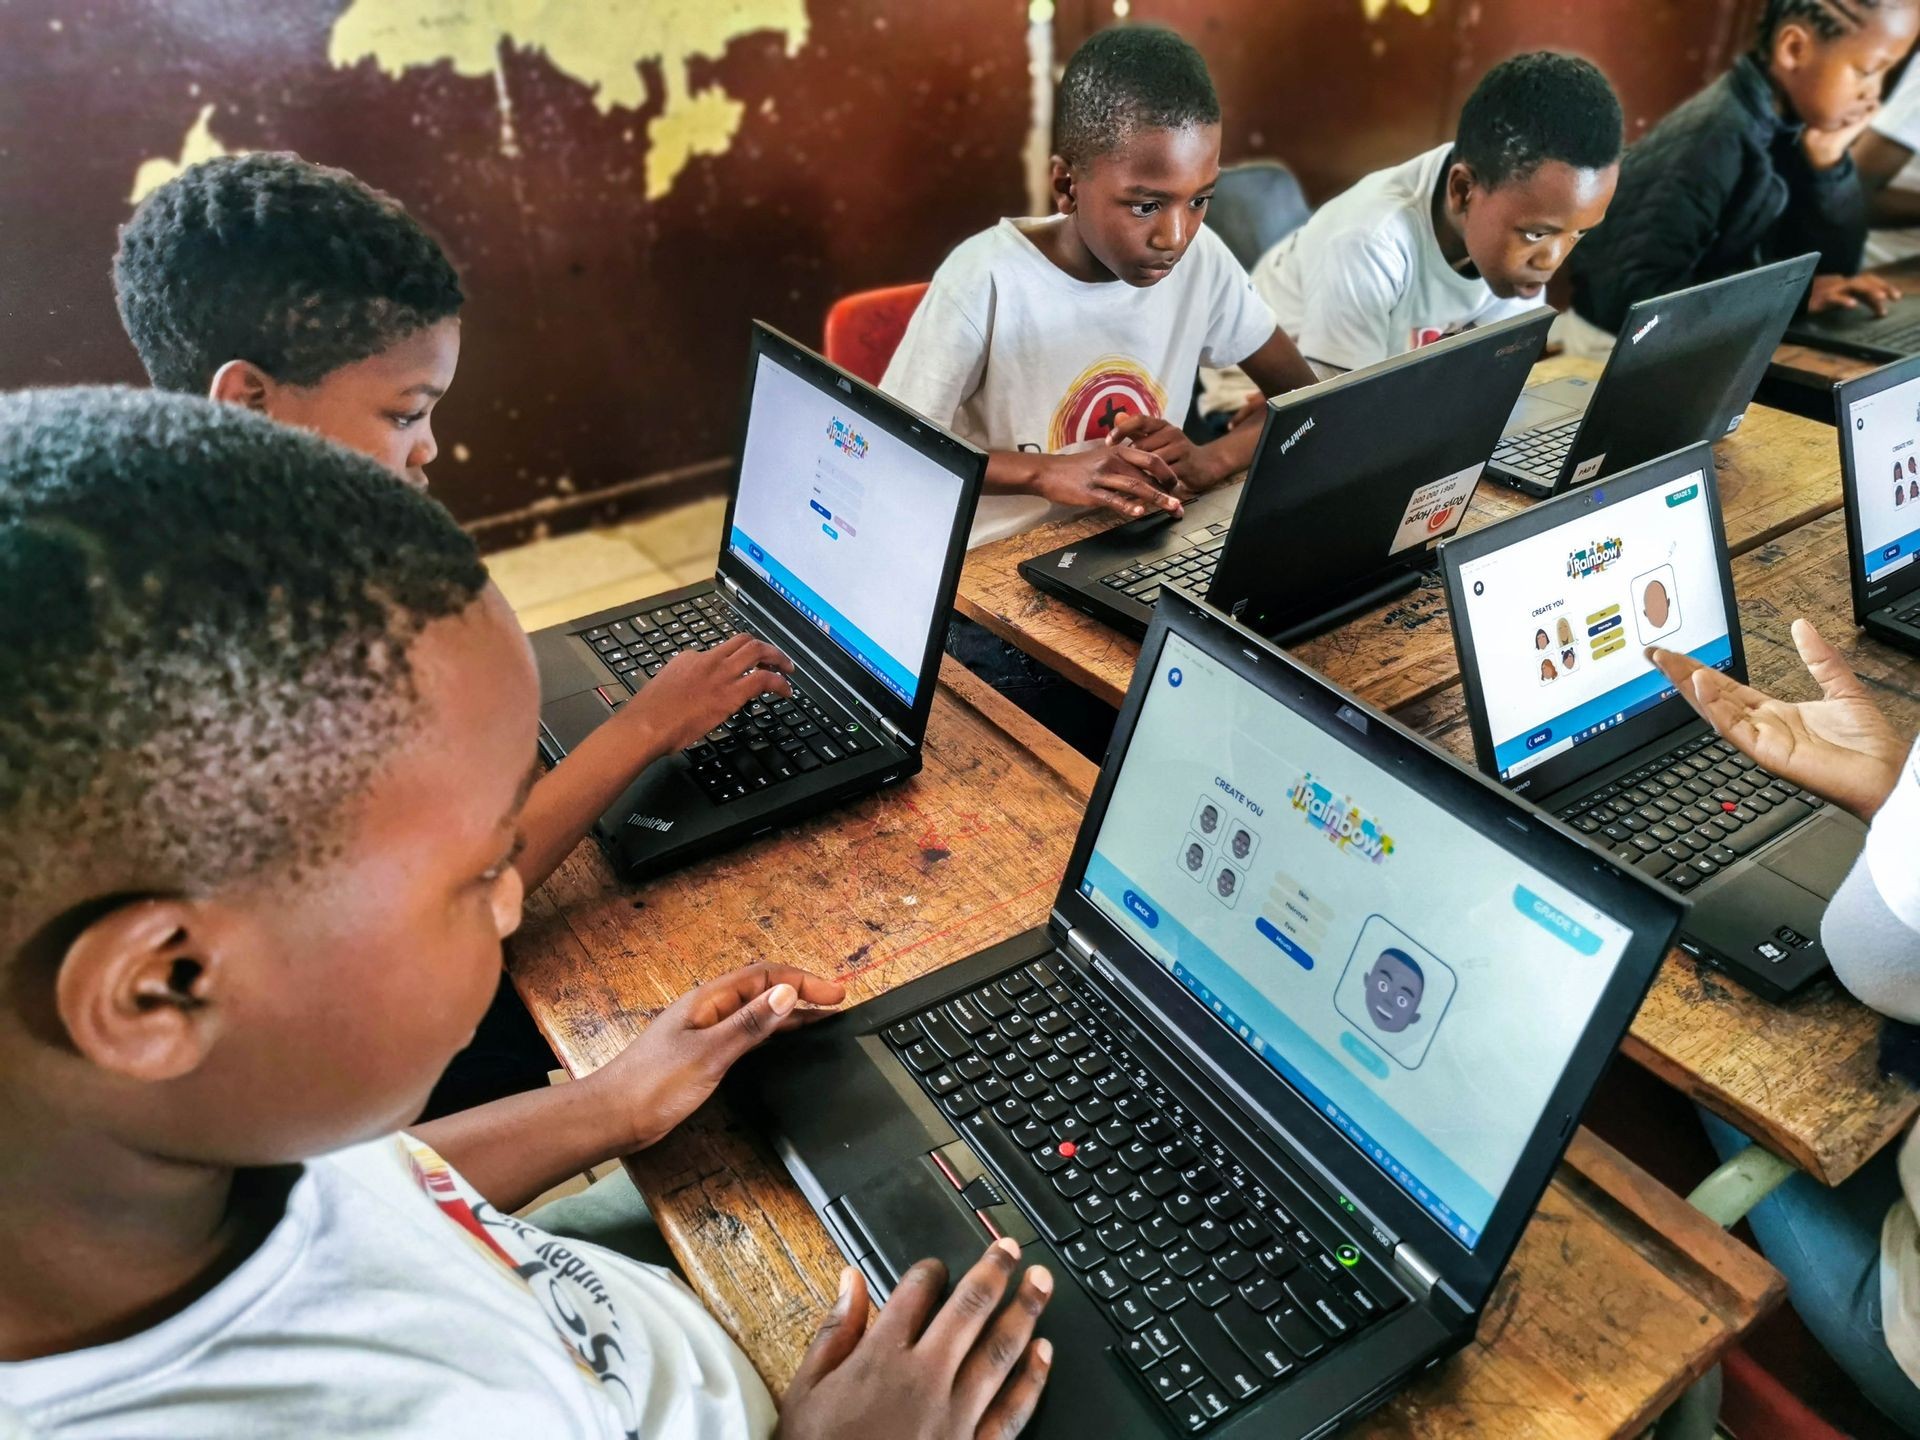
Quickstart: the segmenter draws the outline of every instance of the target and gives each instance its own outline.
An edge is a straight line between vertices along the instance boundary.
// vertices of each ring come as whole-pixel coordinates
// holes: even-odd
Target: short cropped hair
[[[464,300],[458,276],[438,242],[393,199],[342,170],[319,166],[284,152],[216,158],[194,166],[149,195],[123,229],[113,269],[122,322],[155,386],[205,394],[222,364],[243,358],[284,383],[309,386],[341,366],[375,355],[416,330],[457,314]]]
[[[1081,164],[1117,150],[1140,129],[1180,129],[1195,125],[1217,124],[1221,118],[1220,104],[1205,63],[1198,50],[1170,29],[1145,25],[1116,27],[1095,33],[1079,46],[1066,66],[1057,89],[1054,152],[1070,164]]]
[[[81,387],[0,395],[0,770],[0,963],[49,921],[104,890],[188,894],[332,854],[351,802],[392,752],[396,735],[418,701],[407,648],[429,621],[463,611],[488,579],[472,541],[441,507],[366,458],[235,406],[155,391]]]
[[[1884,8],[1894,8],[1911,0],[1765,0],[1758,22],[1757,45],[1764,51],[1770,47],[1780,26],[1794,22],[1804,23],[1819,39],[1832,40],[1858,29],[1870,14]]]
[[[1543,163],[1556,161],[1581,170],[1601,170],[1620,161],[1625,123],[1620,102],[1604,74],[1588,60],[1545,50],[1511,57],[1488,70],[1462,108],[1455,145],[1455,159],[1468,165],[1481,185],[1493,190],[1513,179],[1526,180]]]

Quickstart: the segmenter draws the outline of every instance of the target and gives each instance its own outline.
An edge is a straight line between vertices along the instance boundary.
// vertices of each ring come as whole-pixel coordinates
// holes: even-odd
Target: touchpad
[[[884,1275],[890,1291],[909,1266],[921,1258],[934,1257],[946,1263],[950,1283],[966,1272],[981,1256],[992,1238],[969,1206],[925,1154],[907,1164],[899,1165],[848,1192],[839,1203]]]
[[[1795,834],[1766,852],[1760,864],[1827,900],[1832,897],[1853,865],[1863,845],[1864,835],[1857,823],[1846,817],[1828,812],[1799,829]]]
[[[1522,392],[1503,431],[1504,436],[1520,431],[1553,424],[1569,419],[1578,414],[1578,410],[1533,392]]]
[[[539,675],[541,696],[547,702],[595,688],[612,680],[612,674],[584,641],[571,634],[548,633],[534,637],[533,648]]]

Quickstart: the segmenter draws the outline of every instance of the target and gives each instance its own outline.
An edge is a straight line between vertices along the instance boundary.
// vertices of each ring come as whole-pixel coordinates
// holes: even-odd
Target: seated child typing
[[[0,971],[0,1433],[72,1440],[338,1436],[755,1437],[930,1435],[1011,1438],[1033,1412],[1052,1354],[1031,1332],[1054,1282],[1003,1239],[960,1280],[946,1306],[936,1263],[910,1269],[866,1336],[867,1292],[854,1268],[779,1407],[725,1333],[671,1275],[597,1247],[555,1238],[511,1213],[560,1178],[656,1140],[709,1096],[731,1061],[843,989],[787,966],[750,966],[694,990],[592,1076],[401,1132],[487,1005],[524,892],[513,862],[537,724],[537,678],[527,642],[472,546],[444,510],[363,458],[235,408],[175,394],[36,391],[0,399]]]
[[[462,287],[443,249],[397,202],[341,170],[317,166],[286,153],[218,158],[193,167],[149,196],[124,229],[114,265],[122,320],[155,386],[234,403],[358,450],[418,487],[438,451],[431,426],[435,407],[452,383],[460,352]],[[761,691],[786,694],[790,662],[761,641],[742,635],[711,651],[682,653],[534,788],[522,825],[526,845],[515,864],[529,890],[539,885],[636,775],[656,759],[694,742]]]
[[[1329,371],[1360,369],[1471,327],[1500,320],[1540,305],[1545,287],[1583,236],[1605,218],[1617,179],[1624,119],[1607,78],[1587,60],[1539,51],[1503,60],[1483,77],[1462,108],[1455,139],[1401,164],[1373,173],[1321,207],[1300,229],[1278,241],[1253,268],[1254,284],[1306,358]],[[1202,411],[1211,414],[1236,411],[1247,399],[1246,379],[1237,372],[1206,373]]]
[[[1920,9],[1910,0],[1764,0],[1756,49],[1713,84],[1677,108],[1627,151],[1609,223],[1575,253],[1571,266],[1574,308],[1590,324],[1614,333],[1632,303],[1812,250],[1821,256],[1808,303],[1812,311],[1869,303],[1880,311],[1899,292],[1875,276],[1857,274],[1866,232],[1866,203],[1849,148],[1876,113],[1885,75],[1907,54],[1920,30]]]
[[[976,546],[1095,505],[1132,518],[1156,509],[1180,514],[1178,488],[1202,491],[1246,468],[1259,428],[1196,449],[1181,432],[1199,365],[1239,364],[1270,394],[1313,381],[1311,374],[1223,242],[1204,228],[1206,207],[1219,175],[1220,107],[1204,62],[1192,46],[1168,30],[1131,25],[1094,34],[1069,59],[1058,88],[1052,182],[1056,214],[1045,219],[1007,220],[963,242],[940,266],[882,380],[881,389],[990,452],[985,489],[970,539]]]

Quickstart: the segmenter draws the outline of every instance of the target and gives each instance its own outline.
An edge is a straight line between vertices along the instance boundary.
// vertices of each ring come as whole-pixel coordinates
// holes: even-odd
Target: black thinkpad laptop
[[[1144,635],[1162,586],[1176,584],[1287,645],[1413,588],[1430,559],[1429,544],[1459,527],[1486,459],[1541,348],[1554,313],[1544,307],[1273,399],[1246,480],[1206,493],[1187,505],[1184,519],[1151,516],[1024,561],[1020,572],[1033,585],[1134,636]]]
[[[681,650],[711,646],[740,631],[760,636],[794,659],[793,700],[757,700],[688,749],[649,766],[594,827],[618,866],[629,876],[669,869],[917,771],[950,606],[984,472],[984,455],[768,327],[755,325],[735,478],[716,577],[538,632],[531,638],[542,681],[541,749],[556,764]]]
[[[1788,322],[1806,294],[1818,258],[1808,254],[1633,305],[1598,382],[1569,377],[1526,389],[1488,468],[1488,477],[1535,496],[1550,496],[1597,477],[1615,473],[1692,444],[1715,441],[1738,426]]]
[[[1908,294],[1890,304],[1887,315],[1879,316],[1865,302],[1850,310],[1839,309],[1797,316],[1786,331],[1786,341],[1877,362],[1897,361],[1920,353],[1920,296]]]
[[[1855,621],[1875,637],[1910,652],[1920,653],[1920,544],[1920,358],[1910,358],[1835,387],[1836,417],[1843,463],[1843,486],[1849,535],[1849,571]]]
[[[1710,448],[1700,444],[1443,545],[1442,562],[1476,753],[1481,767],[1610,849],[1620,862],[1689,895],[1693,902],[1679,944],[1770,998],[1782,999],[1818,976],[1827,963],[1819,939],[1821,914],[1859,851],[1864,832],[1856,819],[1760,769],[1714,733],[1643,656],[1650,644],[1685,653],[1744,682],[1747,676]]]
[[[1467,1342],[1588,1098],[1657,970],[1680,904],[1215,612],[1175,593],[1162,599],[1048,924],[764,1048],[733,1080],[839,1245],[884,1296],[911,1262],[933,1254],[958,1276],[995,1235],[1011,1235],[1060,1278],[1039,1330],[1056,1345],[1050,1385],[1030,1433],[1041,1437],[1318,1436],[1381,1403],[1418,1372]]]

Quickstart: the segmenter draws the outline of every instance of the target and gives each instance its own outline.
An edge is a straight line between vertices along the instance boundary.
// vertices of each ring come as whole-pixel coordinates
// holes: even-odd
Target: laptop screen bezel
[[[1654,978],[1681,915],[1681,903],[1640,876],[1621,871],[1572,832],[1334,686],[1218,612],[1174,590],[1162,595],[1066,871],[1055,909],[1156,1011],[1155,1030],[1200,1081],[1247,1112],[1253,1126],[1277,1138],[1278,1146],[1328,1190],[1330,1207],[1343,1198],[1392,1238],[1411,1243],[1465,1301],[1478,1309],[1513,1251],[1591,1093]],[[1168,636],[1177,634],[1218,663],[1500,844],[1531,846],[1523,863],[1580,896],[1631,930],[1631,938],[1529,1135],[1474,1249],[1469,1250],[1186,990],[1079,890]]]
[[[1627,310],[1618,334],[1629,342],[1613,344],[1581,418],[1549,498],[1556,498],[1574,487],[1572,477],[1598,441],[1601,463],[1590,479],[1605,479],[1624,472],[1623,467],[1606,465],[1606,458],[1620,448],[1616,436],[1643,431],[1650,416],[1624,401],[1609,404],[1607,396],[1627,393],[1616,377],[1642,364],[1652,365],[1665,358],[1664,344],[1685,345],[1695,335],[1689,314],[1746,305],[1753,320],[1745,360],[1731,378],[1738,381],[1728,393],[1745,396],[1731,413],[1718,414],[1704,443],[1716,443],[1726,435],[1735,415],[1744,414],[1813,277],[1819,257],[1808,253],[1635,302]],[[1634,338],[1652,319],[1661,322],[1656,345],[1644,352]]]
[[[1747,670],[1711,447],[1701,443],[1536,505],[1495,524],[1445,542],[1440,548],[1441,568],[1477,764],[1486,775],[1515,792],[1545,797],[1576,783],[1635,750],[1697,719],[1688,702],[1676,693],[1636,717],[1504,782],[1499,777],[1462,573],[1464,566],[1587,514],[1593,516],[1696,472],[1700,474],[1726,612],[1731,652],[1729,675],[1745,683]]]
[[[755,320],[748,353],[746,381],[733,454],[717,573],[739,587],[754,603],[833,666],[835,676],[916,743],[923,739],[935,691],[953,598],[985,474],[986,453],[884,395],[879,390],[766,324]],[[898,439],[955,476],[963,487],[944,554],[929,636],[916,671],[920,681],[910,706],[807,618],[732,550],[731,543],[759,363],[763,355],[808,381],[878,429]]]
[[[1289,486],[1284,449],[1301,424],[1314,419],[1316,408],[1363,391],[1360,403],[1417,367],[1458,365],[1460,403],[1480,410],[1485,447],[1467,447],[1483,461],[1492,451],[1544,347],[1555,312],[1543,306],[1492,324],[1478,327],[1360,369],[1270,399],[1260,437],[1237,498],[1227,536],[1205,596],[1210,605],[1246,617],[1245,605],[1269,615],[1271,632],[1312,614],[1327,603],[1325,595],[1296,595],[1292,604],[1275,603],[1288,567],[1273,565],[1277,536],[1286,528]],[[1354,513],[1396,512],[1407,503],[1403,476],[1384,476],[1367,466],[1360,436],[1343,447],[1343,497]],[[1353,552],[1349,572],[1357,582],[1421,565],[1437,536],[1392,552]],[[1435,448],[1459,441],[1462,417],[1451,413],[1444,428],[1429,427]],[[1351,544],[1338,534],[1316,536],[1316,547]],[[1388,396],[1379,403],[1382,421],[1398,422]],[[1456,532],[1470,508],[1463,501],[1447,533]],[[1494,373],[1504,363],[1506,376]]]
[[[1848,537],[1848,575],[1854,622],[1863,624],[1866,616],[1920,589],[1920,560],[1872,586],[1865,578],[1863,562],[1866,552],[1860,498],[1860,481],[1851,437],[1850,408],[1857,402],[1920,379],[1920,354],[1882,366],[1866,375],[1834,384],[1835,420],[1840,451],[1844,507]]]

